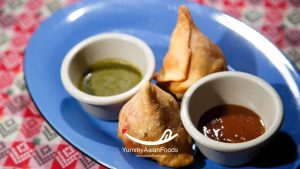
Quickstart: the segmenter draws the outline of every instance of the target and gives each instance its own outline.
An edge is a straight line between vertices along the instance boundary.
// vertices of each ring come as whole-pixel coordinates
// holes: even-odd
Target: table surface
[[[46,18],[58,9],[75,2],[75,0],[0,0],[0,168],[53,168],[57,169],[64,168],[70,169],[75,168],[93,169],[106,168],[87,157],[65,141],[46,123],[35,107],[27,92],[23,77],[23,65],[24,51],[31,36],[42,20]],[[250,25],[264,34],[280,48],[287,53],[289,58],[300,68],[300,0],[196,0],[196,2],[217,8],[237,18]]]

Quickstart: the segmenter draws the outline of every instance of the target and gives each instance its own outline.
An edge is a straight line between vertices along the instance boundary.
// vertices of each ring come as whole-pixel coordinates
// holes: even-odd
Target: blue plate
[[[79,2],[57,12],[41,24],[33,36],[26,51],[25,64],[25,76],[28,89],[36,105],[49,124],[68,141],[80,150],[97,161],[111,168],[144,168],[166,168],[153,161],[137,157],[130,153],[124,153],[122,149],[122,143],[117,137],[117,122],[102,121],[92,117],[82,110],[78,103],[65,90],[60,79],[60,66],[65,55],[75,44],[88,37],[103,32],[119,32],[131,34],[140,38],[147,42],[153,50],[156,56],[157,65],[156,70],[160,68],[164,56],[168,48],[170,35],[176,23],[177,17],[177,9],[180,4],[186,4],[190,10],[196,23],[206,35],[220,46],[225,53],[228,63],[234,70],[246,72],[256,75],[270,83],[280,95],[284,104],[285,116],[284,122],[280,132],[274,139],[254,161],[242,167],[245,168],[260,168],[265,167],[288,168],[298,168],[300,162],[299,158],[300,134],[299,130],[300,118],[300,100],[299,93],[300,83],[299,72],[280,51],[273,44],[260,34],[243,23],[216,10],[190,2],[175,0],[133,0],[129,1],[117,0],[88,0]],[[191,168],[226,168],[202,157],[201,153],[197,152],[196,161]]]

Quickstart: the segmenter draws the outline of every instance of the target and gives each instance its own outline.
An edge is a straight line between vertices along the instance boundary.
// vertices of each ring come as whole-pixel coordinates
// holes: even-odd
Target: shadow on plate
[[[263,168],[276,167],[295,162],[297,159],[297,146],[293,139],[286,133],[284,132],[279,132],[271,142],[266,145],[266,146],[258,156],[250,163],[247,165],[254,166],[259,168]]]
[[[249,163],[242,166],[232,167],[234,168],[245,167],[249,167],[251,166],[257,168],[268,168],[277,167],[288,164],[293,163],[297,160],[297,146],[292,137],[290,136],[285,132],[280,131],[263,149],[254,160]],[[188,168],[202,168],[206,166],[206,159],[197,148],[196,153],[195,160],[196,160],[194,164],[189,167],[185,167]],[[221,168],[227,168],[227,167],[220,165],[216,163],[216,166],[218,166]]]
[[[204,168],[206,165],[206,160],[205,162],[206,157],[203,156],[196,145],[193,146],[195,156],[194,157],[194,163],[190,166],[181,168],[184,169],[191,169],[200,168]]]
[[[62,116],[63,118],[66,122],[74,131],[83,136],[93,140],[101,143],[104,144],[116,147],[121,147],[122,143],[115,137],[113,137],[111,133],[108,133],[108,129],[106,129],[99,127],[99,124],[95,124],[93,120],[90,118],[94,118],[89,115],[83,110],[78,102],[72,98],[67,98],[65,99],[64,99],[61,105],[61,110]],[[114,123],[116,122],[111,122],[103,121],[103,123]]]

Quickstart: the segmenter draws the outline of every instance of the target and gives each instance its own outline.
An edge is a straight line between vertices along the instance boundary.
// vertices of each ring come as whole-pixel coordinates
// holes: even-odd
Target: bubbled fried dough
[[[126,148],[130,149],[131,148],[158,148],[162,147],[171,149],[177,148],[178,152],[135,152],[136,154],[151,158],[159,163],[159,164],[171,167],[183,167],[191,164],[194,160],[192,146],[193,143],[191,138],[183,127],[180,117],[178,104],[172,96],[153,84],[147,82],[134,97],[125,104],[121,110],[119,117],[118,136],[123,142]],[[127,129],[126,133],[140,140],[147,141],[158,141],[166,129],[170,129],[174,135],[178,132],[178,136],[166,143],[159,145],[145,145],[137,143],[128,138],[122,131],[123,129]]]
[[[186,6],[180,6],[179,8],[177,24],[171,36],[169,49],[163,61],[163,65],[161,70],[155,77],[159,84],[161,86],[175,95],[179,99],[181,99],[188,88],[195,82],[205,76],[212,73],[222,71],[227,69],[226,61],[223,53],[220,48],[206,37],[197,27],[193,21],[189,11]]]

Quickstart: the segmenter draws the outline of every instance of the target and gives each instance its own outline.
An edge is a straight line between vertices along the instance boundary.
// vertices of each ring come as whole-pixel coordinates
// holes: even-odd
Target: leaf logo
[[[173,135],[172,136],[172,131],[169,129],[165,130],[163,134],[162,135],[159,140],[155,141],[146,141],[140,140],[136,138],[135,138],[127,133],[126,134],[127,130],[128,129],[122,129],[122,134],[123,134],[128,138],[131,140],[140,144],[147,145],[158,145],[166,143],[172,140],[179,135],[177,134],[179,133],[177,133]]]

